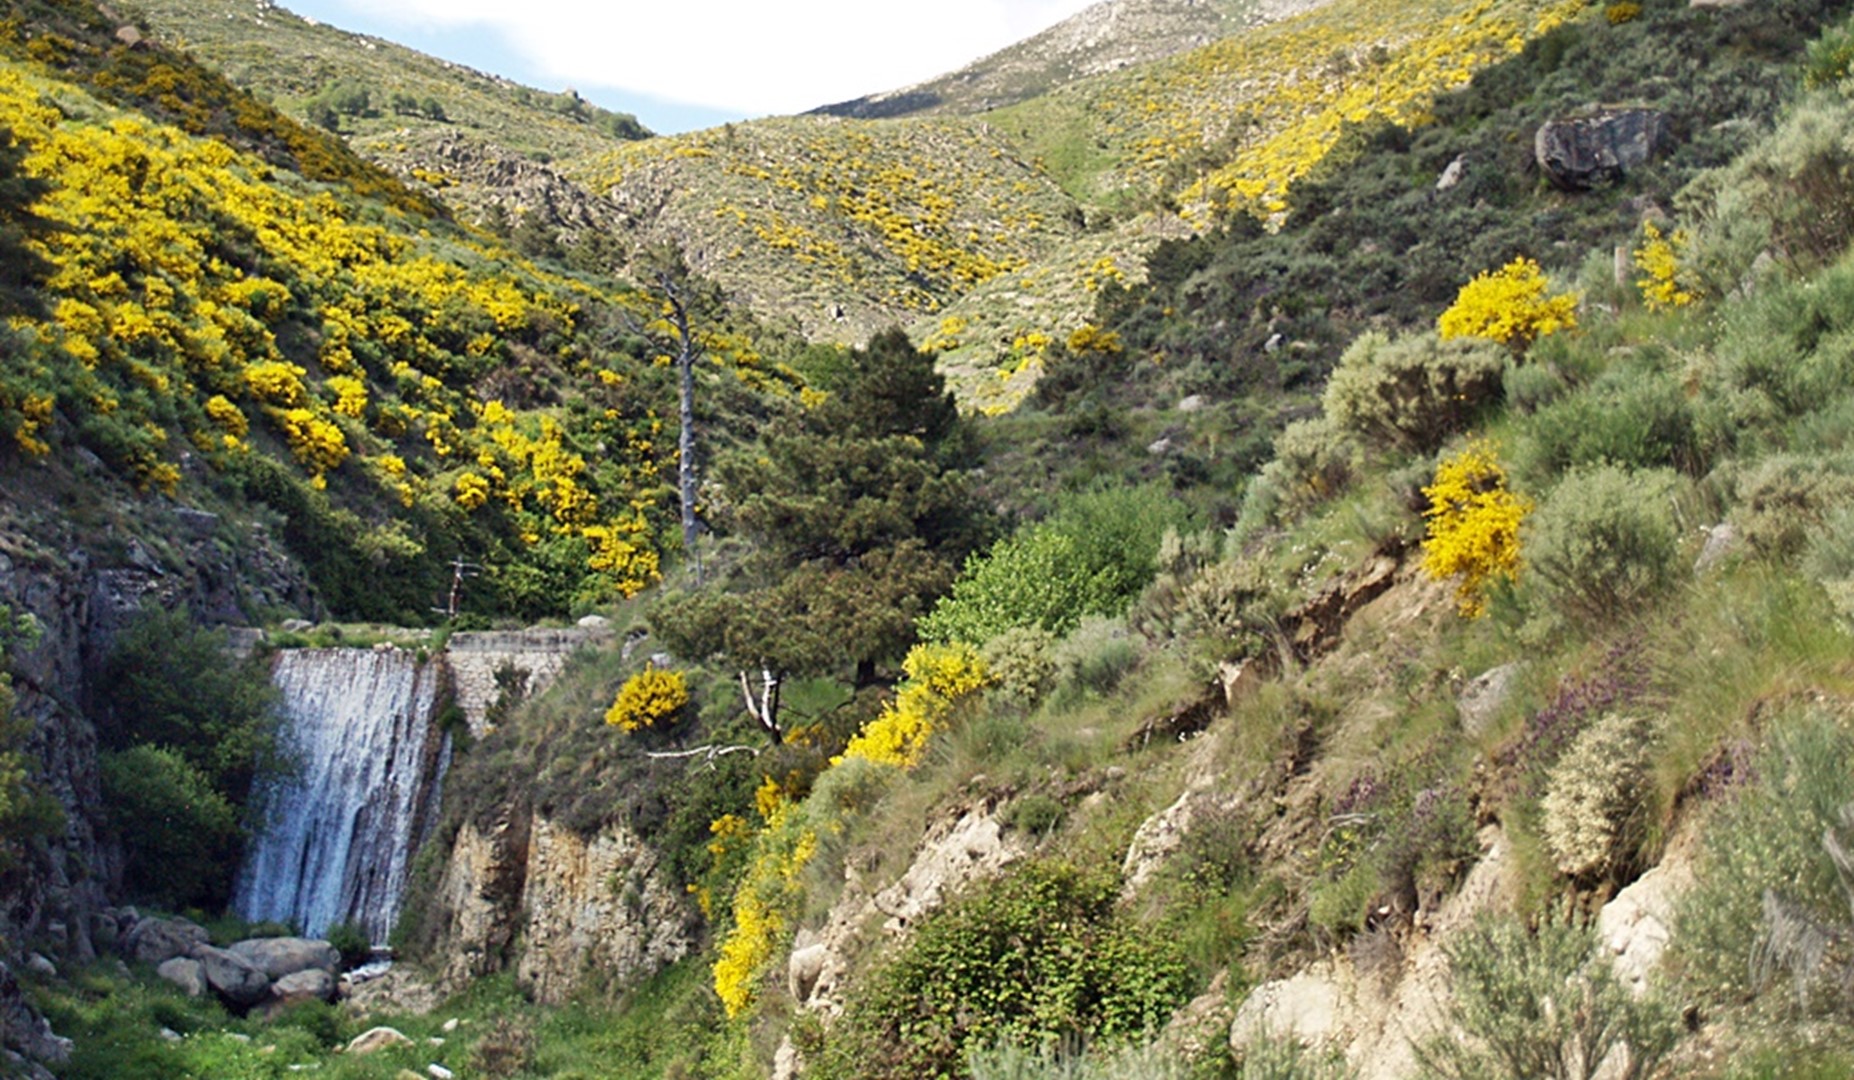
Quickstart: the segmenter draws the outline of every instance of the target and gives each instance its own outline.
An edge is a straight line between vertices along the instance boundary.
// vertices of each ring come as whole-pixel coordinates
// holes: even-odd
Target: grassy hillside
[[[8,365],[0,381],[8,470],[23,477],[34,461],[63,465],[81,447],[144,493],[269,507],[334,612],[423,622],[449,588],[453,558],[483,565],[485,580],[465,591],[468,609],[535,616],[635,591],[656,577],[665,486],[667,385],[622,313],[651,317],[655,301],[521,260],[490,238],[451,226],[436,207],[328,136],[302,127],[230,86],[186,55],[121,41],[95,8],[45,4],[31,22],[9,21],[0,54],[0,120],[16,147],[8,161],[15,244]],[[704,325],[715,354],[760,386],[761,355],[718,320]]]
[[[160,40],[182,48],[292,115],[330,117],[361,152],[375,156],[409,134],[431,131],[478,140],[539,161],[598,152],[614,144],[649,136],[633,117],[601,109],[570,94],[550,94],[419,53],[389,41],[351,33],[303,19],[281,6],[208,0],[142,0],[126,9]]]

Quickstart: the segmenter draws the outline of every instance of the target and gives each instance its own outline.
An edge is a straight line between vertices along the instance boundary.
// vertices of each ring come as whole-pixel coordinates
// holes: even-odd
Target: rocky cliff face
[[[438,920],[444,959],[441,982],[454,986],[508,967],[516,940],[525,944],[515,968],[519,982],[541,1002],[556,1003],[569,998],[589,972],[611,985],[632,986],[688,954],[696,944],[696,924],[691,906],[669,879],[656,852],[630,829],[617,825],[585,838],[542,817],[517,813],[483,831],[468,823],[457,833],[431,918]]]
[[[574,652],[607,641],[611,635],[603,620],[593,616],[572,629],[535,628],[517,631],[467,632],[451,635],[442,654],[449,672],[456,704],[464,713],[473,736],[481,736],[492,726],[490,713],[506,693],[519,700],[530,698],[544,691],[560,673]],[[498,672],[505,673],[499,683]]]
[[[233,530],[216,514],[168,502],[140,503],[135,518],[119,516],[106,505],[90,508],[104,520],[80,522],[70,503],[92,503],[94,491],[81,498],[20,483],[0,503],[0,604],[31,615],[40,632],[36,646],[13,657],[17,714],[31,723],[25,747],[38,781],[63,808],[64,830],[28,855],[27,864],[0,892],[0,937],[83,959],[94,954],[88,923],[106,904],[120,871],[120,856],[109,839],[100,802],[96,730],[88,715],[99,670],[117,637],[142,605],[184,606],[208,624],[243,624],[254,610],[314,611],[317,604],[306,580],[261,527]],[[107,478],[99,463],[87,479],[107,489]]]

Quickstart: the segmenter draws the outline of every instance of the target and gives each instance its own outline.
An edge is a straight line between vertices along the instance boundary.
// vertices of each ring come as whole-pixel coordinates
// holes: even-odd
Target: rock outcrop
[[[1537,164],[1551,182],[1562,190],[1577,191],[1612,183],[1653,159],[1664,147],[1672,132],[1666,115],[1654,110],[1635,108],[1601,108],[1581,116],[1548,121],[1535,134],[1534,151]]]
[[[434,903],[438,938],[447,961],[441,980],[450,987],[508,967],[516,940],[526,944],[515,966],[518,981],[541,1002],[559,1002],[571,996],[589,969],[620,986],[636,984],[688,954],[695,947],[696,918],[685,896],[670,882],[657,852],[627,827],[613,825],[588,838],[544,818],[511,813],[485,832],[468,823],[460,829]]]

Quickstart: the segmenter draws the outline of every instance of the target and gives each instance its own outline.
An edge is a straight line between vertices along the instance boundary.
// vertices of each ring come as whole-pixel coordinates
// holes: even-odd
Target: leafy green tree
[[[104,754],[100,760],[103,795],[111,824],[122,842],[125,855],[124,885],[131,895],[163,907],[221,909],[228,902],[244,836],[237,809],[184,754],[164,747],[143,744]]]
[[[235,806],[247,805],[256,775],[277,761],[277,694],[259,665],[238,663],[227,653],[225,633],[196,627],[186,610],[145,609],[120,637],[104,668],[104,711],[98,729],[103,749],[117,752],[139,745],[158,745],[176,753],[214,790]]]
[[[752,545],[721,588],[670,594],[651,611],[651,626],[672,650],[692,660],[719,656],[739,671],[749,712],[776,741],[783,736],[778,717],[778,685],[786,676],[852,671],[859,685],[873,682],[877,663],[899,656],[913,639],[913,621],[951,581],[956,559],[972,546],[978,521],[963,479],[967,433],[929,355],[919,353],[899,330],[883,332],[826,381],[822,396],[771,421],[759,443],[722,459],[717,470],[728,499],[720,522]],[[759,672],[758,693],[749,686],[750,672]]]

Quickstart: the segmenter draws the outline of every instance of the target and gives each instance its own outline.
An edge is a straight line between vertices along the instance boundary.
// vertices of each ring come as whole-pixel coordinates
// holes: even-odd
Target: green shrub
[[[1112,691],[1139,662],[1139,651],[1122,619],[1091,616],[1084,619],[1052,652],[1057,691],[1068,700],[1087,695],[1104,695]]]
[[[1843,808],[1854,802],[1854,726],[1842,711],[1813,707],[1779,714],[1771,720],[1766,742],[1745,770],[1741,759],[1732,773],[1749,778],[1716,808],[1696,871],[1696,884],[1682,899],[1676,913],[1673,953],[1688,984],[1714,1001],[1747,1001],[1760,995],[1779,974],[1800,975],[1794,962],[1772,964],[1789,950],[1772,948],[1802,924],[1812,924],[1830,934],[1847,934],[1850,921],[1849,900],[1823,837],[1843,830]],[[1812,979],[1796,979],[1806,992]]]
[[[1542,479],[1572,467],[1605,463],[1641,468],[1672,467],[1691,473],[1699,472],[1700,448],[1694,411],[1680,383],[1670,375],[1630,365],[1608,371],[1587,388],[1539,409],[1527,426],[1526,456],[1530,475]]]
[[[997,681],[987,694],[996,700],[1024,707],[1035,705],[1053,685],[1056,670],[1052,655],[1056,639],[1040,627],[1016,627],[997,635],[981,649],[981,658]]]
[[[1736,507],[1731,515],[1744,540],[1764,556],[1785,561],[1800,555],[1809,545],[1812,537],[1824,531],[1826,515],[1833,509],[1845,507],[1854,499],[1854,478],[1835,470],[1835,463],[1817,456],[1776,455],[1754,464],[1734,479]]]
[[[326,940],[337,950],[343,968],[350,970],[368,962],[372,955],[373,942],[363,927],[354,922],[344,921],[330,926],[326,933]]]
[[[1205,668],[1223,660],[1260,655],[1280,641],[1279,621],[1289,601],[1289,593],[1262,560],[1245,558],[1219,559],[1184,554],[1168,562],[1161,551],[1162,570],[1129,613],[1129,624],[1147,641],[1156,645],[1176,643],[1187,658]]]
[[[1575,878],[1590,878],[1609,872],[1630,856],[1643,837],[1646,807],[1644,803],[1656,735],[1649,720],[1630,714],[1610,714],[1582,732],[1548,774],[1547,789],[1541,803],[1544,838],[1561,872]]]
[[[1504,396],[1509,408],[1522,415],[1532,414],[1558,400],[1568,391],[1569,387],[1563,376],[1552,367],[1536,362],[1536,357],[1534,363],[1508,366],[1502,381]]]
[[[1097,1039],[1111,1046],[1157,1029],[1188,993],[1187,967],[1170,944],[1154,940],[1115,915],[1119,883],[1114,875],[1083,871],[1065,863],[1035,862],[981,884],[921,921],[895,954],[870,973],[833,1028],[814,1068],[821,1078],[950,1078],[964,1075],[967,1054],[1005,1042],[1038,1047],[1062,1038]]]
[[[1153,576],[1159,544],[1168,529],[1183,523],[1187,511],[1163,489],[1147,487],[1111,490],[1071,497],[1049,519],[1021,530],[968,561],[950,591],[916,627],[921,637],[932,642],[961,641],[980,646],[1008,629],[1037,626],[1056,635],[1068,631],[1089,615],[1115,615],[1123,612]]]
[[[1348,489],[1360,467],[1358,447],[1354,441],[1327,416],[1291,422],[1275,440],[1274,457],[1249,484],[1242,510],[1243,528],[1285,523]]]
[[[1440,1034],[1418,1047],[1418,1056],[1431,1072],[1457,1080],[1476,1078],[1580,1080],[1593,1074],[1613,1049],[1625,1043],[1629,1051],[1620,1070],[1609,1074],[1621,1080],[1651,1076],[1682,1033],[1678,1011],[1654,995],[1637,1000],[1618,980],[1590,928],[1567,918],[1547,918],[1534,932],[1512,917],[1485,916],[1447,947],[1454,995],[1449,1018],[1468,1038]]]
[[[1725,334],[1717,347],[1718,361],[1709,375],[1707,390],[1723,414],[1718,423],[1737,429],[1767,428],[1786,418],[1803,415],[1841,398],[1854,380],[1854,264],[1843,263],[1803,281],[1765,287],[1745,301],[1727,308]],[[1743,437],[1734,430],[1719,433],[1718,438]]]
[[[1033,793],[1020,797],[1009,804],[1003,815],[1003,822],[1010,827],[1035,836],[1046,834],[1060,824],[1066,814],[1066,808],[1059,799],[1041,793]]]
[[[1449,436],[1464,429],[1479,411],[1499,398],[1510,354],[1492,343],[1477,339],[1440,340],[1432,331],[1395,338],[1373,330],[1359,336],[1344,352],[1328,383],[1322,402],[1328,422],[1373,449],[1429,453],[1439,447]]]
[[[1805,88],[1814,89],[1833,86],[1846,78],[1854,67],[1854,26],[1844,25],[1830,29],[1808,46],[1804,63],[1803,84]]]
[[[112,827],[122,842],[125,857],[124,884],[130,896],[173,910],[196,907],[213,910],[223,907],[228,900],[244,837],[235,808],[185,756],[164,747],[139,745],[123,751],[107,752],[100,757],[102,791]]]
[[[1528,521],[1522,540],[1523,557],[1534,589],[1544,606],[1590,622],[1624,616],[1641,602],[1672,584],[1677,574],[1678,537],[1672,503],[1678,480],[1669,470],[1630,470],[1606,464],[1572,470]]]
[[[1681,197],[1702,215],[1689,250],[1689,259],[1711,295],[1727,296],[1745,284],[1758,258],[1767,253],[1794,270],[1811,270],[1842,255],[1854,233],[1854,150],[1846,136],[1854,126],[1854,103],[1831,89],[1802,97],[1772,132],[1726,166],[1701,174]]]
[[[1143,1080],[1187,1080],[1194,1075],[1189,1063],[1156,1045],[1114,1048],[1087,1047],[1079,1049],[1063,1043],[1050,1043],[1034,1050],[1007,1040],[991,1047],[972,1050],[965,1061],[972,1080]]]

